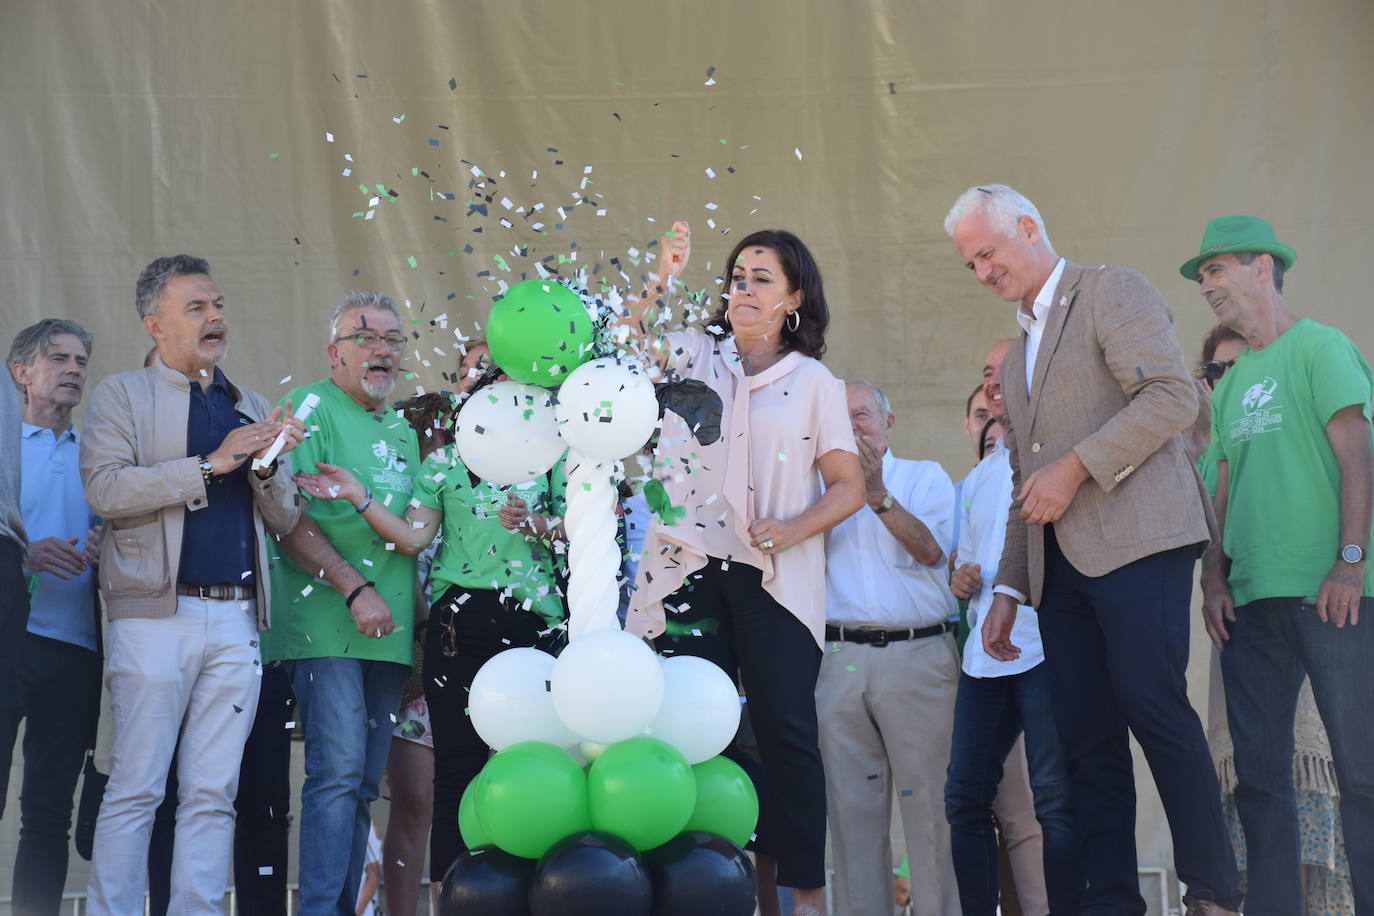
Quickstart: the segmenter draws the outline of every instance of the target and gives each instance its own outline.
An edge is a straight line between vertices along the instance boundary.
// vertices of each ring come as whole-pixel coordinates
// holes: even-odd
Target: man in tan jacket
[[[288,468],[273,465],[252,470],[248,459],[261,457],[283,429],[288,451],[303,435],[303,426],[259,395],[233,385],[218,367],[229,342],[224,300],[203,259],[180,255],[149,263],[138,280],[135,300],[142,323],[159,347],[150,367],[109,377],[96,388],[88,409],[80,462],[87,502],[109,525],[100,556],[99,583],[109,617],[106,675],[115,723],[111,771],[96,829],[88,905],[91,913],[136,916],[143,908],[148,839],[174,750],[178,749],[179,800],[169,913],[218,913],[223,899],[232,840],[234,800],[242,751],[253,722],[261,682],[257,630],[267,625],[269,583],[265,529],[288,533],[300,519],[299,499]]]
[[[1135,843],[1135,792],[1128,730],[1138,738],[1153,773],[1171,828],[1178,876],[1187,886],[1189,915],[1238,910],[1242,897],[1205,735],[1185,689],[1193,564],[1210,531],[1204,488],[1178,434],[1189,429],[1198,411],[1197,396],[1163,298],[1139,273],[1124,267],[1085,269],[1060,257],[1050,244],[1039,212],[1029,200],[1005,184],[970,188],[955,202],[944,223],[968,268],[1003,300],[1018,303],[1017,320],[1023,330],[1003,365],[1003,402],[1013,485],[1004,549],[982,633],[985,650],[994,660],[1013,661],[1021,652],[1010,640],[1018,603],[1036,606],[1056,717],[1065,755],[1086,886],[1081,905],[1083,913],[1145,913],[1138,885]]]

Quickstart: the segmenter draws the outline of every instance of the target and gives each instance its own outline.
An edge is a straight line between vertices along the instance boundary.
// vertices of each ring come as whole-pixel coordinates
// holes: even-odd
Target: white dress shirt
[[[1036,611],[1025,604],[1019,605],[1011,636],[1011,642],[1021,650],[1020,658],[1009,662],[996,661],[985,653],[982,643],[981,627],[993,600],[993,588],[1004,545],[1008,509],[1012,500],[1012,476],[1008,449],[999,441],[997,447],[970,472],[962,487],[960,540],[957,551],[958,565],[976,563],[981,565],[982,586],[970,598],[968,616],[971,630],[964,647],[962,670],[971,677],[996,677],[1022,673],[1038,665],[1044,659]]]
[[[826,563],[827,623],[845,627],[922,628],[942,623],[957,612],[957,603],[949,589],[947,567],[944,557],[933,567],[922,566],[887,529],[884,521],[866,505],[829,532]],[[941,549],[950,542],[955,504],[953,483],[937,462],[896,459],[888,452],[882,458],[883,481],[888,491],[899,504],[925,524]]]
[[[1030,393],[1036,360],[1046,321],[1046,317],[1066,264],[1065,259],[1061,257],[1034,300],[1031,315],[1027,315],[1019,306],[1016,311],[1017,321],[1026,333],[1025,358],[1026,390]]]

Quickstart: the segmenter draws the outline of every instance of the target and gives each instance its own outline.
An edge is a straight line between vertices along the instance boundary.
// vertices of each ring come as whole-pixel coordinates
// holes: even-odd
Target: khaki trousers
[[[956,642],[950,633],[919,640],[893,642],[881,648],[846,642],[826,642],[816,693],[821,751],[825,769],[834,879],[835,916],[889,916],[893,911],[893,853],[889,836],[894,787],[910,864],[913,904],[911,912],[917,916],[958,916],[959,906],[944,810],[944,781],[949,759],[959,668]]]

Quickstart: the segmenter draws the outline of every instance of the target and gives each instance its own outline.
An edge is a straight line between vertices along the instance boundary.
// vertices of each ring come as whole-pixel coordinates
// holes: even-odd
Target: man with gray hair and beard
[[[368,488],[368,496],[357,509],[344,500],[312,501],[296,529],[281,542],[289,560],[277,565],[273,628],[263,639],[265,660],[287,663],[304,730],[306,777],[301,796],[300,875],[302,916],[350,915],[354,912],[370,824],[369,803],[377,797],[402,692],[412,665],[412,632],[396,624],[414,617],[415,561],[379,540],[361,513],[373,499],[399,516],[410,502],[413,477],[420,467],[417,437],[404,416],[387,407],[406,340],[394,300],[374,292],[352,292],[333,308],[328,318],[330,377],[292,390],[286,400],[299,403],[313,393],[319,400],[294,459],[297,469],[312,472],[338,466],[346,468]]]
[[[223,903],[233,830],[233,807],[243,749],[254,720],[261,682],[256,630],[268,624],[267,528],[279,533],[294,528],[301,513],[289,470],[257,462],[284,429],[288,451],[302,436],[301,424],[257,394],[234,385],[217,366],[229,344],[224,299],[203,259],[180,255],[156,260],[143,269],[136,286],[136,309],[159,350],[149,367],[108,377],[96,388],[88,409],[79,462],[87,503],[109,526],[101,548],[98,579],[108,615],[106,676],[114,722],[111,772],[97,822],[88,895],[90,913],[129,916],[142,912],[149,836],[174,752],[178,754],[179,791],[169,913],[219,913]]]

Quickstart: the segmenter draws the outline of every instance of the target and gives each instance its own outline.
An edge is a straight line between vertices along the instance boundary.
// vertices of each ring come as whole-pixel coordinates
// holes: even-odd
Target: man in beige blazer
[[[1085,913],[1145,914],[1137,880],[1135,842],[1136,805],[1128,727],[1145,751],[1169,821],[1179,879],[1188,885],[1188,914],[1237,911],[1242,897],[1204,732],[1187,696],[1185,676],[1193,563],[1210,536],[1205,494],[1177,434],[1189,428],[1198,410],[1197,396],[1162,296],[1138,273],[1122,266],[1085,269],[1056,255],[1035,205],[1012,188],[995,185],[970,188],[955,203],[944,224],[969,269],[1004,300],[1019,303],[1017,319],[1023,330],[1002,368],[1006,437],[1015,481],[1005,546],[982,639],[990,657],[1010,661],[1020,654],[1009,638],[1019,602],[1039,608],[1039,621],[1082,850]]]

